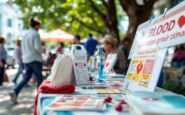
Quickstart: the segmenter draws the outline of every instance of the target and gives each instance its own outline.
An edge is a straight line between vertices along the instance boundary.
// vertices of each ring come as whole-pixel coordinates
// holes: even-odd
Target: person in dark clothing
[[[174,52],[171,64],[172,67],[176,68],[180,68],[184,66],[185,64],[185,49],[183,44],[181,45],[177,45]]]
[[[86,42],[84,45],[87,51],[88,55],[88,57],[94,55],[94,51],[95,51],[97,44],[98,46],[98,41],[94,39],[91,33],[90,33]]]
[[[59,45],[57,49],[56,54],[63,54],[64,47],[64,43],[62,42],[60,43],[59,44]]]
[[[23,65],[22,56],[21,44],[21,40],[17,40],[16,43],[15,56],[15,58],[16,62],[19,66],[18,70],[15,76],[12,81],[16,84],[18,77],[22,74],[23,76],[24,63]]]
[[[80,42],[81,38],[80,35],[76,34],[74,37],[74,39],[73,43],[76,44],[83,44]]]
[[[126,72],[129,66],[130,60],[128,59],[130,48],[130,42],[131,42],[129,38],[126,37],[126,39],[125,37],[119,46],[118,49],[124,53],[126,60]]]
[[[7,57],[7,53],[4,47],[5,42],[5,38],[1,37],[0,38],[0,88],[4,87],[3,86],[3,80],[5,72],[5,62]]]
[[[130,40],[128,38],[124,38],[124,39],[120,45],[119,44],[119,49],[124,53],[126,58],[128,58],[129,54],[130,46]]]

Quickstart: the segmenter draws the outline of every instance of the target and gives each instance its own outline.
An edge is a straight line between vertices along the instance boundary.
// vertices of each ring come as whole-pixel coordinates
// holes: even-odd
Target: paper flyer
[[[128,75],[127,75],[129,80],[132,80],[140,83],[138,84],[145,87],[149,87],[148,86],[151,76],[155,61],[155,58],[145,59],[139,58],[141,59],[136,59],[131,62],[131,68],[130,66],[129,71]]]
[[[108,74],[113,68],[115,63],[116,63],[117,58],[117,54],[108,54],[108,55],[105,62],[104,71],[105,72]]]
[[[47,110],[54,110],[67,111],[71,111],[88,110],[105,110],[106,108],[105,104],[104,103],[104,98],[99,98],[98,96],[86,95],[63,95],[59,97],[50,104],[47,108]]]
[[[122,88],[107,88],[103,89],[96,89],[97,93],[100,94],[120,94],[125,93],[124,89]]]
[[[127,73],[124,85],[124,89],[125,87],[127,90],[134,91],[141,90],[154,91],[155,87],[156,87],[161,70],[163,63],[167,50],[167,49],[160,50],[155,48],[153,49],[142,49],[138,51],[134,57],[131,62],[128,70]]]

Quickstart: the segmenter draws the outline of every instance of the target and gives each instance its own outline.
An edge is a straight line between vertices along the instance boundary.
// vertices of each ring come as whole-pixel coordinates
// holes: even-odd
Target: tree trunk
[[[113,36],[118,40],[118,43],[120,41],[119,32],[117,25],[117,24],[114,23],[110,24],[107,22],[106,21],[106,26],[108,30],[108,33]]]
[[[135,35],[138,25],[146,21],[147,21],[150,16],[154,3],[158,0],[143,0],[144,2],[144,4],[142,5],[138,5],[136,1],[137,0],[119,0],[121,5],[123,9],[127,14],[129,18],[129,26],[125,37],[126,37],[132,41],[134,40]],[[130,46],[132,43],[131,41],[131,43]]]
[[[129,38],[132,42],[134,40],[137,29],[138,26],[142,23],[146,21],[147,21],[150,16],[150,12],[152,11],[149,10],[137,10],[136,12],[128,13],[129,19],[129,24],[127,32],[125,37]]]
[[[112,35],[116,37],[115,38],[119,39],[118,40],[119,43],[120,40],[118,26],[117,13],[116,9],[115,0],[107,0],[109,1],[101,0],[101,1],[106,10],[106,13],[104,13],[99,9],[98,8],[93,0],[89,0],[89,1],[91,4],[91,6],[97,13],[102,19],[103,20],[105,25],[107,29],[107,32]]]
[[[105,24],[108,29],[108,33],[116,37],[119,43],[120,39],[118,26],[117,13],[115,4],[114,0],[110,0],[108,1],[107,14]]]

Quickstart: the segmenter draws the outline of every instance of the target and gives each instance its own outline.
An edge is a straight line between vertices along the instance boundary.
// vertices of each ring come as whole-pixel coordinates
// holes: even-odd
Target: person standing
[[[62,42],[60,43],[59,44],[59,45],[56,51],[56,54],[63,54],[64,52],[63,53],[64,47],[64,43]]]
[[[81,41],[80,43],[81,38],[80,35],[76,34],[74,37],[73,45],[74,44],[78,44],[82,45]]]
[[[16,84],[17,80],[21,73],[23,76],[24,63],[23,65],[22,56],[21,44],[21,40],[17,40],[16,42],[15,55],[15,60],[16,62],[19,66],[18,70],[15,76],[12,81],[13,81],[14,84]]]
[[[15,104],[17,103],[17,97],[20,92],[22,89],[28,82],[31,79],[32,75],[33,74],[34,74],[37,80],[37,88],[41,84],[43,80],[42,71],[42,58],[41,53],[42,53],[41,49],[41,45],[40,36],[38,32],[38,31],[40,28],[40,21],[34,18],[31,18],[30,23],[30,29],[28,30],[23,38],[25,38],[22,41],[22,49],[23,57],[22,55],[23,62],[25,65],[25,71],[26,71],[24,76],[21,82],[14,88],[12,92],[9,93],[10,98],[14,105]]]
[[[126,72],[128,68],[130,63],[130,59],[128,59],[130,49],[130,45],[131,43],[130,39],[126,37],[126,39],[125,37],[119,46],[118,49],[124,53],[126,61]]]
[[[185,46],[181,45],[177,45],[175,48],[175,49],[172,60],[171,65],[171,67],[178,68],[178,69],[182,67],[184,59],[183,61],[183,47]]]
[[[98,41],[94,39],[91,33],[90,33],[86,42],[84,45],[87,51],[88,55],[89,58],[90,56],[94,55],[94,51],[95,51],[97,44],[98,46]]]
[[[4,47],[5,41],[6,40],[2,37],[0,37],[0,88],[4,87],[3,86],[3,80],[5,72],[5,61],[7,57],[7,53]]]
[[[45,43],[43,41],[41,44],[41,50],[42,54],[46,54],[47,53]]]
[[[125,37],[119,46],[118,49],[122,51],[124,54],[126,58],[127,59],[129,55],[130,47],[130,39],[126,37],[126,39]]]

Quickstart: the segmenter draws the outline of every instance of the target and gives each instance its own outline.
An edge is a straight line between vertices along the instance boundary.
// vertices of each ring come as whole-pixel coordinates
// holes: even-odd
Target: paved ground
[[[35,87],[33,86],[28,87],[24,88],[22,92],[20,94],[18,99],[18,103],[17,105],[13,105],[10,101],[9,99],[8,92],[12,90],[11,89],[15,86],[11,83],[7,83],[6,82],[5,87],[6,88],[0,89],[0,115],[32,115],[33,113],[33,106],[35,94]],[[9,69],[11,70],[7,70],[7,74],[9,75],[9,79],[11,80],[16,71],[16,69]],[[21,75],[19,80],[20,80],[22,76]]]

